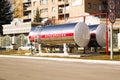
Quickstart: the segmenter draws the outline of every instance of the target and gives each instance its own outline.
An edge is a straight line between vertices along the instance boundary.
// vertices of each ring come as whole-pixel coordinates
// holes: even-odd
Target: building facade
[[[34,22],[34,21],[36,14],[38,8],[40,15],[40,16],[42,19],[44,21],[48,19],[55,19],[57,25],[59,22],[57,21],[60,21],[64,19],[69,21],[69,19],[79,16],[85,15],[88,14],[105,13],[108,13],[109,12],[108,7],[108,0],[23,0],[23,22]],[[116,17],[119,18],[120,18],[120,0],[116,0]],[[106,16],[101,16],[104,17]]]
[[[81,20],[86,22],[87,24],[96,23],[104,23],[106,22],[105,15],[97,15],[97,17],[93,17],[93,16],[88,19],[86,16],[85,21],[83,16],[86,15],[102,13],[108,13],[108,0],[22,0],[22,6],[18,6],[23,8],[20,9],[24,9],[20,11],[23,11],[22,18],[23,23],[19,23],[22,21],[14,21],[9,25],[4,26],[4,35],[13,37],[14,35],[23,34],[27,36],[30,30],[27,30],[28,24],[26,27],[25,23],[26,25],[28,22],[34,22],[35,17],[38,9],[39,11],[40,17],[41,17],[43,22],[49,19],[54,19],[56,24],[68,22],[81,21]],[[119,21],[120,15],[120,0],[116,0],[116,15],[118,19],[117,18],[115,25],[114,23],[114,28],[116,32],[117,32],[115,36],[117,37],[117,33],[120,32],[120,19]],[[29,29],[34,26],[31,26],[31,23],[29,23],[29,24]],[[24,25],[21,24],[23,24],[24,22]],[[109,22],[107,23],[109,24]],[[111,25],[107,25],[109,26]]]
[[[40,24],[33,23],[29,22],[23,22],[23,20],[15,18],[11,23],[11,24],[2,25],[3,27],[3,35],[1,39],[0,40],[0,47],[3,46],[12,45],[16,44],[15,45],[19,46],[27,44],[30,44],[29,37],[29,35],[28,37],[30,30],[31,32],[31,28],[35,26],[39,26]]]
[[[107,12],[107,0],[23,0],[23,21],[25,22],[30,21],[34,21],[34,16],[35,18],[37,8],[39,9],[40,15],[41,16],[43,20],[50,18],[53,19],[53,18],[57,20],[62,20],[60,19],[68,18],[66,19],[78,16],[85,15],[86,13],[93,14]]]
[[[32,26],[31,23],[32,22],[28,22],[24,23],[22,20],[18,19],[14,19],[11,23],[12,24],[3,25],[3,32],[4,36],[2,37],[0,42],[1,42],[0,46],[5,46],[17,44],[15,45],[20,46],[28,43],[29,42],[28,39],[29,41],[28,36]]]

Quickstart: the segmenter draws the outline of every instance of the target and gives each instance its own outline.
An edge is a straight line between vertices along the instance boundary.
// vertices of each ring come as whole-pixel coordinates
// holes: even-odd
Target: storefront
[[[3,36],[1,38],[1,42],[0,40],[1,44],[0,43],[1,47],[3,47],[9,45],[15,45],[19,46],[29,43],[28,35],[30,31],[32,26],[31,23],[32,22],[29,22],[23,23],[23,21],[18,19],[14,19],[11,23],[12,24],[3,25]]]

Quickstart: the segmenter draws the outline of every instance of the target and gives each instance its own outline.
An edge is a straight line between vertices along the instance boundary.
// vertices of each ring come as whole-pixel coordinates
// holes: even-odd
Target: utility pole
[[[110,59],[113,59],[113,24],[115,23],[116,19],[116,15],[115,11],[116,13],[115,7],[116,9],[116,0],[109,0],[108,4],[109,8],[109,21],[111,22],[110,31],[111,31],[110,35],[111,33],[110,38],[110,48],[111,52],[110,55]]]

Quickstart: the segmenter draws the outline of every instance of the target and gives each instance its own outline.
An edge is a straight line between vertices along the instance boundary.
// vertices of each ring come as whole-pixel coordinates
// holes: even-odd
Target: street
[[[120,80],[120,66],[118,65],[113,65],[105,64],[107,65],[99,64],[86,63],[76,62],[72,62],[56,61],[42,60],[28,59],[10,58],[4,58],[0,57],[0,80]]]

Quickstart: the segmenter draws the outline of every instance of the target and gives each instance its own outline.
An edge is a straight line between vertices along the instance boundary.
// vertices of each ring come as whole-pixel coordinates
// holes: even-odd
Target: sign
[[[109,9],[114,10],[115,8],[115,0],[109,0],[108,4],[109,8]]]
[[[116,19],[116,16],[114,12],[110,12],[109,17],[109,19],[112,24],[115,23]]]
[[[116,5],[115,2],[116,4],[116,0],[109,0],[108,4],[109,8],[109,19],[112,24],[115,23],[116,19],[116,14],[114,13],[116,13],[115,9]]]
[[[113,23],[115,23],[116,17],[115,12],[116,14],[115,10],[116,4],[115,6],[116,0],[109,0],[108,4],[109,8],[109,21],[112,23],[110,29],[111,33],[110,38],[110,50],[111,48],[110,58],[113,59]]]

